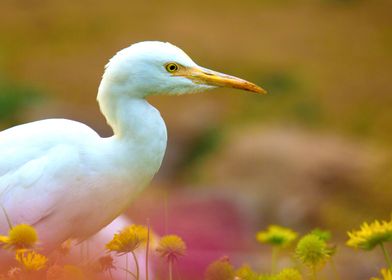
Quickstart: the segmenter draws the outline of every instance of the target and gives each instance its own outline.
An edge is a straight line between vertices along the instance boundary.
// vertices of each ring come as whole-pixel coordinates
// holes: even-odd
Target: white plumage
[[[111,137],[102,138],[90,128],[78,122],[62,119],[51,119],[34,122],[14,127],[0,133],[0,202],[13,224],[26,223],[36,226],[42,246],[47,250],[51,250],[68,238],[87,238],[105,226],[126,209],[135,197],[151,179],[158,170],[163,159],[167,141],[166,128],[159,112],[144,99],[148,95],[165,94],[180,94],[199,91],[219,86],[233,87],[263,93],[262,89],[253,84],[237,78],[199,67],[180,49],[168,43],[156,42],[142,42],[133,45],[117,53],[107,65],[98,93],[98,100],[101,110],[115,134]],[[0,210],[0,233],[5,234],[8,230],[6,215]]]

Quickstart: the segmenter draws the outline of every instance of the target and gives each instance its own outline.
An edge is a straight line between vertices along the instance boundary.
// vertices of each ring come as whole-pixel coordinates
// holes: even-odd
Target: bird
[[[9,222],[15,225],[22,223],[34,226],[38,233],[42,250],[52,251],[69,238],[85,240],[107,225],[127,209],[140,192],[147,186],[160,167],[164,156],[167,143],[167,132],[165,124],[158,110],[147,102],[146,97],[157,95],[180,95],[199,92],[219,87],[236,88],[260,94],[267,93],[264,89],[248,81],[201,67],[192,60],[183,50],[168,42],[152,41],[135,43],[116,53],[106,65],[98,90],[97,99],[100,110],[114,134],[109,137],[103,137],[86,125],[76,121],[64,119],[48,119],[36,121],[12,127],[0,132],[0,215],[0,235],[9,231]]]

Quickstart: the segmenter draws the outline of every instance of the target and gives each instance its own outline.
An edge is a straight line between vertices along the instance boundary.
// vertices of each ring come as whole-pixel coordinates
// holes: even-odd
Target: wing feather
[[[64,198],[65,194],[70,187],[75,186],[82,173],[80,154],[87,142],[93,142],[92,137],[97,137],[96,133],[85,125],[72,121],[57,119],[34,122],[19,126],[0,132],[0,202],[13,224],[26,223],[33,225],[53,213],[56,204]],[[0,232],[8,231],[8,225],[4,214],[0,209]]]
[[[56,205],[62,198],[67,190],[68,184],[72,184],[72,181],[76,179],[77,175],[72,178],[72,167],[76,167],[79,161],[77,152],[73,147],[65,145],[59,145],[52,148],[44,155],[38,158],[30,160],[15,170],[9,172],[0,178],[0,202],[13,224],[26,223],[33,225],[49,215],[54,211]],[[0,229],[4,230],[8,228],[5,215],[2,217],[0,212]]]

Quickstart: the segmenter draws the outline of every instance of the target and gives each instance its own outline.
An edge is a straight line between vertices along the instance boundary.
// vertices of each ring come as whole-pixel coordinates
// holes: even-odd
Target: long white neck
[[[122,212],[129,204],[136,194],[148,184],[161,166],[165,151],[167,142],[167,134],[165,124],[158,111],[143,98],[131,94],[136,92],[125,92],[133,87],[131,86],[122,86],[114,81],[109,80],[104,77],[100,85],[97,98],[100,106],[101,111],[114,131],[113,137],[102,139],[105,145],[101,147],[106,150],[107,158],[102,172],[108,172],[111,187],[115,186],[116,190],[113,194],[112,200],[116,201],[118,209]],[[106,192],[105,196],[110,196]]]
[[[101,110],[106,119],[108,124],[113,128],[115,138],[126,139],[136,141],[148,141],[152,138],[156,138],[157,137],[166,139],[166,128],[163,120],[158,111],[136,92],[132,92],[132,88],[128,85],[124,86],[108,79],[104,76],[99,88],[97,99]]]

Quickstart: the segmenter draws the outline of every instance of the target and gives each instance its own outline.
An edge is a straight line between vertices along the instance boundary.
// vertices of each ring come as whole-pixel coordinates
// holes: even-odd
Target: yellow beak
[[[251,82],[232,76],[221,73],[215,71],[200,67],[185,67],[180,69],[173,75],[186,77],[196,83],[203,84],[220,87],[227,87],[245,90],[261,94],[266,94],[267,92],[262,88]]]

